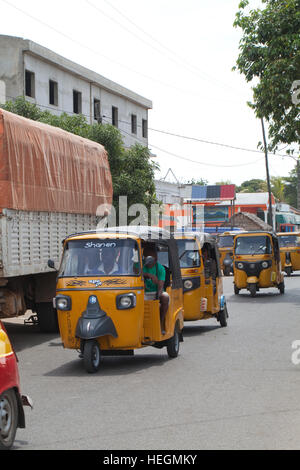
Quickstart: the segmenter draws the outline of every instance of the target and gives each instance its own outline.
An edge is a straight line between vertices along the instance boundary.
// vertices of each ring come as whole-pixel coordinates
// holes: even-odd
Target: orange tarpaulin
[[[75,135],[55,127],[27,119],[9,112],[0,109],[0,208],[33,211],[60,212],[86,214],[96,214],[97,207],[102,204],[112,204],[112,182],[107,153],[102,145]]]

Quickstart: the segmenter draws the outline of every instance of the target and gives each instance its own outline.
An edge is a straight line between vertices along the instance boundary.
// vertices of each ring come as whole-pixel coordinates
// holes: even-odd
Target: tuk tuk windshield
[[[138,246],[135,240],[129,239],[90,239],[88,240],[71,240],[66,244],[59,272],[59,277],[97,276],[139,275],[140,271],[140,263],[138,251]]]
[[[289,247],[287,246],[299,247],[300,245],[300,236],[298,235],[288,235],[284,236],[279,236],[278,238],[280,247]]]
[[[199,251],[196,241],[192,239],[177,239],[176,241],[177,243],[179,259],[181,268],[198,267],[201,265]]]
[[[260,236],[242,236],[236,238],[235,250],[235,254],[240,255],[245,255],[266,254],[272,254],[272,248],[271,241],[270,237],[266,235]]]
[[[218,245],[219,248],[232,247],[233,247],[233,236],[229,235],[225,235],[227,236],[222,236],[219,238]]]

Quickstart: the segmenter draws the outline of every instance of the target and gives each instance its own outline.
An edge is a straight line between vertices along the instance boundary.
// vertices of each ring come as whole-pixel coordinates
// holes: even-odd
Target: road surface
[[[40,334],[35,326],[24,325],[21,319],[5,322],[8,332],[18,354],[22,391],[32,397],[35,406],[32,411],[26,408],[26,428],[17,431],[14,449],[30,450],[53,449],[135,450],[140,449],[174,450],[229,449],[300,449],[300,365],[292,362],[292,343],[300,338],[300,274],[286,279],[286,295],[280,295],[276,289],[263,290],[253,299],[244,290],[237,296],[233,295],[232,277],[224,279],[224,289],[227,299],[230,318],[228,328],[221,328],[215,320],[186,323],[179,358],[169,359],[165,351],[148,348],[137,351],[134,357],[104,358],[102,368],[97,374],[90,375],[86,373],[76,351],[63,350],[59,336]]]

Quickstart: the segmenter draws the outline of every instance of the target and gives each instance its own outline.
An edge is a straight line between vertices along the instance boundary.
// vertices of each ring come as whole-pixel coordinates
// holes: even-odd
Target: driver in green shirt
[[[145,281],[145,300],[152,300],[159,299],[160,303],[160,314],[161,326],[162,334],[164,335],[166,331],[165,322],[165,317],[168,309],[169,303],[169,297],[168,293],[164,291],[164,283],[166,278],[166,274],[165,269],[161,264],[157,262],[157,253],[155,248],[149,247],[145,247],[143,254],[144,258],[150,256],[154,258],[153,264],[143,267],[143,274]]]

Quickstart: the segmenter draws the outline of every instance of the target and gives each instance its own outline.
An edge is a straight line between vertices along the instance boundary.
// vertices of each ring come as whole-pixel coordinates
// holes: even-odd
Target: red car
[[[23,406],[32,406],[30,398],[21,394],[18,368],[16,355],[9,340],[7,333],[2,322],[0,320],[0,450],[11,448],[14,442],[17,428],[25,428],[25,416]]]

